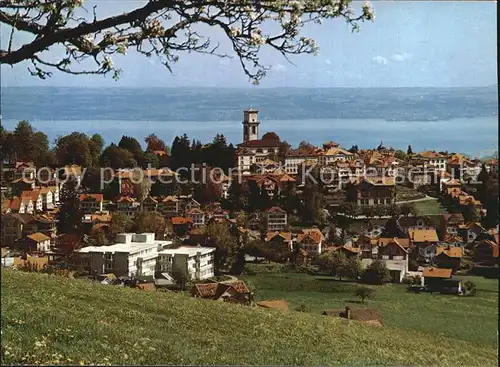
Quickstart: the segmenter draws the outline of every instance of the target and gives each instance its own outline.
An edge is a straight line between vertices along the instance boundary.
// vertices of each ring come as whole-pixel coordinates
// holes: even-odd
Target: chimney
[[[346,306],[345,309],[345,318],[347,319],[351,319],[351,311],[350,307]]]

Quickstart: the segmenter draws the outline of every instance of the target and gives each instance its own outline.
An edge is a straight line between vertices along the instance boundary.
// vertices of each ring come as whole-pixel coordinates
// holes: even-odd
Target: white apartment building
[[[212,277],[214,273],[214,248],[190,247],[185,246],[175,249],[167,249],[173,241],[161,240],[155,240],[154,233],[124,233],[118,234],[114,245],[106,246],[91,246],[80,249],[78,253],[87,255],[89,268],[91,272],[99,274],[113,273],[117,276],[154,276],[157,271],[169,273],[176,269],[189,273],[192,279],[203,279]]]
[[[215,248],[199,247],[191,247],[183,246],[176,249],[164,249],[159,252],[158,257],[158,271],[170,273],[175,269],[179,270],[188,275],[190,279],[196,279],[198,280],[210,278],[214,276],[214,260]]]

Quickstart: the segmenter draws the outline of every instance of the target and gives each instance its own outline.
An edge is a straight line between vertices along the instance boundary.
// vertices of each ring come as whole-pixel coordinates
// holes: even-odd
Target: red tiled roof
[[[26,190],[21,193],[21,199],[24,200],[31,200],[35,202],[38,199],[40,192],[39,190]]]
[[[213,298],[215,295],[216,290],[218,285],[218,283],[203,283],[199,284],[195,284],[193,285],[192,294],[201,298]]]
[[[429,267],[425,267],[423,273],[423,277],[426,278],[444,278],[446,279],[451,278],[452,270],[452,269],[439,268]]]
[[[286,211],[277,206],[275,206],[270,208],[265,212],[270,213],[286,213]]]
[[[42,233],[38,232],[31,234],[26,237],[28,238],[38,243],[38,242],[42,242],[45,241],[50,240],[50,237]]]
[[[292,233],[290,232],[285,232],[273,231],[271,232],[267,232],[266,237],[266,241],[269,241],[278,236],[282,237],[283,241],[291,241],[292,235]]]
[[[193,222],[192,219],[193,218],[177,217],[174,217],[170,218],[170,220],[173,225],[179,225],[191,223]]]
[[[131,203],[135,202],[135,199],[134,199],[129,196],[123,196],[121,197],[116,201],[120,203],[123,202]]]
[[[307,237],[311,238],[314,243],[317,244],[324,240],[324,236],[319,229],[315,228],[310,228],[312,229],[302,229],[300,233],[297,236],[297,241],[300,243]]]
[[[91,200],[99,202],[102,202],[103,200],[103,194],[82,194],[78,197],[80,201]]]

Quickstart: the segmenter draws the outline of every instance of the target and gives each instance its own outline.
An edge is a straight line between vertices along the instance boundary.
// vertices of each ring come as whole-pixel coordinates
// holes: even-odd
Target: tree
[[[14,156],[15,160],[35,162],[38,166],[44,166],[44,159],[49,151],[49,144],[47,135],[42,132],[36,132],[28,121],[20,121],[17,125],[12,135],[6,133],[5,142],[7,145],[8,153]]]
[[[403,152],[405,151],[400,150],[396,150],[395,155],[396,158],[401,160],[405,160],[407,157],[407,153]]]
[[[409,145],[407,149],[407,155],[409,156],[413,155],[413,153],[411,145]]]
[[[184,291],[186,287],[187,283],[189,283],[190,279],[190,274],[176,265],[174,265],[171,272],[171,275],[174,280],[175,284],[178,286],[179,290]]]
[[[160,213],[154,212],[146,212],[144,211],[139,213],[136,217],[134,222],[134,226],[135,232],[140,233],[144,233],[148,232],[151,233],[155,233],[157,239],[163,239],[165,233],[166,227],[166,222],[164,217]]]
[[[390,281],[390,273],[384,261],[379,260],[375,260],[366,268],[362,275],[362,279],[365,283],[372,284],[382,284],[386,283]]]
[[[57,1],[42,0],[36,1],[28,0],[10,1],[0,1],[0,19],[10,37],[8,49],[0,49],[0,63],[11,65],[29,61],[32,67],[28,69],[31,74],[45,80],[55,70],[71,74],[111,74],[116,80],[122,71],[114,65],[111,56],[124,53],[130,48],[147,57],[157,56],[169,71],[182,52],[200,52],[226,57],[208,37],[204,37],[196,29],[208,26],[219,29],[231,45],[244,71],[252,80],[257,81],[264,77],[269,68],[261,63],[259,57],[261,49],[266,46],[283,54],[317,54],[318,47],[314,40],[302,36],[300,32],[305,23],[320,23],[325,19],[342,18],[350,24],[353,30],[359,30],[359,22],[375,19],[369,3],[362,6],[359,16],[349,6],[350,0],[326,1],[307,0],[291,2],[261,1],[257,2],[248,0],[230,2],[196,1],[192,0],[148,1],[137,8],[132,4],[127,10],[119,9],[104,17],[98,15],[102,7],[98,4],[92,9],[84,8],[83,1],[77,0]],[[58,60],[48,59],[44,51],[59,47],[65,49]],[[12,41],[19,39],[17,33],[25,33],[27,42],[20,45]],[[263,24],[274,23],[275,27],[265,27],[276,31],[268,33],[262,29]]]
[[[287,155],[291,148],[290,144],[286,141],[281,141],[283,142],[280,142],[278,150],[278,160],[280,161],[284,161]]]
[[[101,173],[100,168],[96,167],[90,167],[85,171],[85,175],[82,176],[81,186],[87,191],[91,193],[97,193],[101,192]]]
[[[316,147],[310,143],[305,141],[301,141],[299,144],[298,148],[299,150],[310,151],[314,149]]]
[[[181,168],[190,168],[192,163],[192,153],[190,147],[190,141],[186,133],[182,136],[176,136],[172,144],[170,160],[170,168],[175,171]],[[188,177],[189,172],[183,171],[182,170],[181,174],[184,178]]]
[[[100,228],[92,230],[92,231],[88,239],[88,245],[91,246],[104,246],[109,245],[109,240],[106,235],[105,231]]]
[[[137,162],[136,162],[132,153],[125,149],[119,148],[113,143],[106,148],[105,148],[101,155],[100,160],[100,167],[109,167],[115,169],[133,167],[137,166]]]
[[[400,206],[400,210],[401,214],[405,217],[413,216],[416,215],[416,208],[414,204],[412,203],[405,203]]]
[[[151,189],[151,183],[150,179],[146,176],[142,170],[135,168],[132,173],[132,181],[134,189],[134,193],[135,195],[141,203],[149,196]]]
[[[344,276],[345,279],[347,273],[346,268],[348,260],[345,254],[341,252],[337,251],[328,251],[320,255],[318,259],[318,265],[320,270],[332,276],[337,276],[341,281]]]
[[[135,223],[126,215],[122,213],[115,212],[112,217],[109,232],[110,238],[113,242],[117,234],[122,233],[131,232]]]
[[[144,153],[140,144],[135,138],[124,135],[123,135],[118,145],[119,148],[124,149],[130,152],[133,156],[138,165],[143,166],[144,166]]]
[[[371,298],[374,293],[374,290],[370,288],[366,287],[357,287],[355,291],[355,296],[360,298],[362,303],[364,304],[364,300],[367,298]]]
[[[148,135],[145,139],[145,141],[147,145],[146,151],[148,152],[161,151],[166,151],[166,146],[163,140],[161,139],[153,133],[153,134]]]
[[[400,224],[397,216],[393,216],[387,221],[383,232],[381,236],[385,238],[398,238],[403,237],[405,236],[404,231]]]
[[[363,270],[363,266],[360,258],[356,257],[350,257],[352,258],[347,258],[343,267],[343,277],[353,280],[357,280],[361,277]]]
[[[321,188],[318,183],[315,183],[310,180],[306,180],[303,195],[304,206],[302,212],[302,218],[305,222],[318,224],[319,225],[324,223],[324,219],[323,208],[324,207],[323,194]]]
[[[90,167],[98,163],[99,152],[98,141],[91,140],[86,134],[78,132],[72,132],[71,134],[60,137],[56,140],[55,152],[57,160],[60,165],[65,165],[76,164],[85,167]]]
[[[231,234],[228,227],[225,223],[217,222],[212,222],[205,228],[205,233],[207,236],[209,245],[216,248],[215,259],[215,272],[219,274],[229,257],[233,255],[234,251],[237,241]]]
[[[348,151],[352,153],[356,153],[360,150],[359,149],[357,145],[352,145],[352,146]]]
[[[90,151],[92,156],[92,160],[93,166],[95,166],[99,164],[99,162],[100,156],[104,147],[104,140],[101,135],[96,133],[90,138],[89,147],[90,145]]]
[[[61,205],[57,214],[57,229],[59,233],[70,234],[81,234],[83,225],[82,223],[83,213],[79,208],[80,203],[79,198],[80,191],[78,188],[78,184],[75,178],[70,178],[62,187],[60,198]]]

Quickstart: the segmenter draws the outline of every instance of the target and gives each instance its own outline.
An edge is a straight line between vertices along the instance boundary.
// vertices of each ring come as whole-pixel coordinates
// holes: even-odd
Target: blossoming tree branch
[[[301,35],[302,27],[308,23],[321,23],[324,19],[340,18],[349,23],[353,30],[358,30],[360,22],[374,18],[370,3],[365,3],[357,12],[350,7],[351,0],[157,0],[143,1],[140,6],[127,12],[104,17],[99,16],[99,1],[92,6],[84,4],[83,0],[0,0],[0,22],[9,29],[9,41],[0,48],[0,64],[14,65],[27,60],[31,65],[27,68],[31,74],[43,79],[51,76],[54,70],[72,74],[110,74],[116,79],[122,71],[113,65],[112,56],[126,53],[128,49],[133,49],[147,57],[158,57],[169,70],[183,52],[194,52],[212,54],[221,57],[237,57],[245,74],[256,83],[264,77],[270,68],[259,61],[259,52],[264,47],[269,47],[284,55],[318,53],[318,47],[314,40]],[[230,54],[219,52],[219,45],[213,42],[200,31],[205,26],[218,28],[228,39],[232,49]],[[60,49],[61,58],[48,57],[46,51],[53,48]],[[16,42],[17,33],[29,34],[30,38],[27,42]]]

